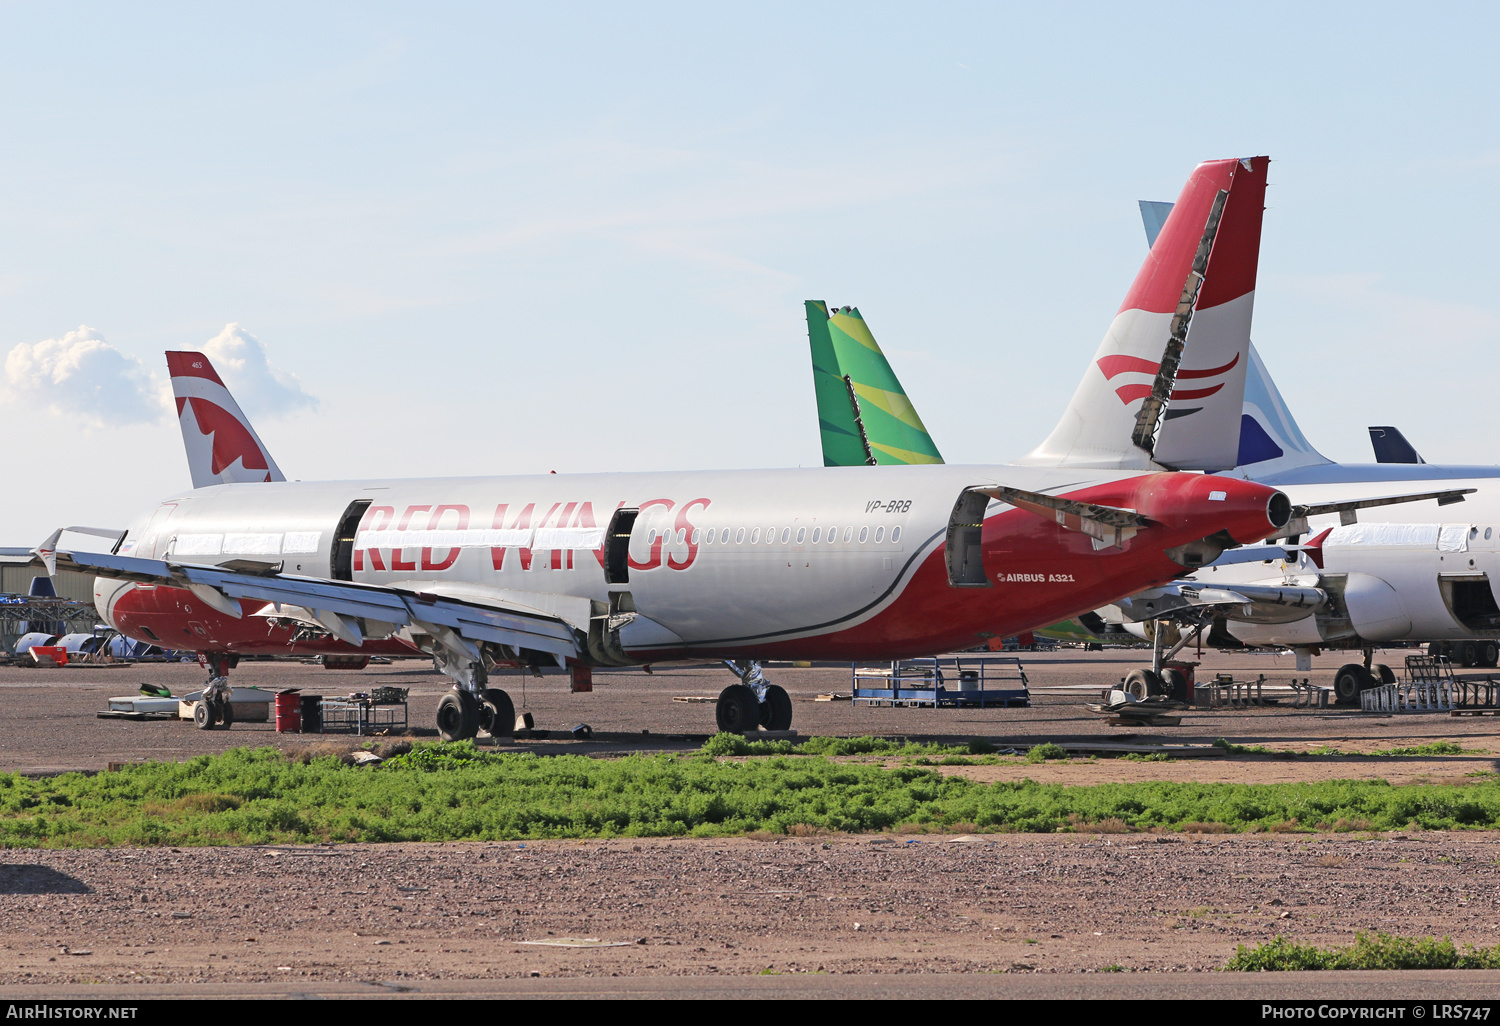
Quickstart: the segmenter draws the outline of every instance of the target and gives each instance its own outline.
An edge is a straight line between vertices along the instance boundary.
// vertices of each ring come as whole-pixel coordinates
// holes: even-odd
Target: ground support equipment
[[[324,697],[321,703],[321,733],[350,733],[364,735],[399,729],[405,730],[409,725],[406,689],[396,688],[379,688],[367,695],[352,695],[346,698]]]
[[[948,707],[1029,707],[1029,684],[1020,659],[1013,657],[943,657],[900,661],[878,666],[852,665],[852,704]]]

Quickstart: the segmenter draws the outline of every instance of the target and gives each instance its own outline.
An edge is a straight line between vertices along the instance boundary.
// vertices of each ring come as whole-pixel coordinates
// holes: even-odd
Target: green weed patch
[[[1325,949],[1289,942],[1280,936],[1253,949],[1241,945],[1224,968],[1229,971],[1381,970],[1438,969],[1500,969],[1500,948],[1476,948],[1467,944],[1460,952],[1450,938],[1406,938],[1380,933],[1369,935],[1360,933],[1353,946]]]
[[[711,753],[739,754],[737,746],[716,737],[701,754],[595,758],[481,750],[468,743],[419,745],[375,767],[359,768],[336,758],[289,759],[272,749],[232,751],[178,763],[145,763],[94,776],[70,774],[36,780],[0,774],[0,847],[70,847],[678,836],[944,830],[1025,832],[1183,830],[1220,832],[1500,828],[1500,781],[1487,777],[1470,784],[1392,786],[1380,781],[1352,780],[1273,785],[1148,782],[1068,786],[1030,781],[983,783],[920,766],[838,762],[821,753],[722,761]],[[867,739],[815,739],[826,752],[889,755],[907,751],[901,741],[882,752]],[[960,747],[943,749],[945,759],[966,759]]]

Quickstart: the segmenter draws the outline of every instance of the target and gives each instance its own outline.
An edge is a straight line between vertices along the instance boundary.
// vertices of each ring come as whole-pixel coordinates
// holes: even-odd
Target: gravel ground
[[[1381,837],[1082,835],[824,839],[349,846],[318,848],[7,852],[0,868],[0,912],[8,926],[0,950],[0,983],[246,982],[305,979],[386,980],[523,976],[695,975],[760,973],[1093,972],[1112,968],[1190,973],[1220,967],[1236,948],[1282,934],[1321,944],[1348,943],[1359,930],[1454,936],[1460,943],[1500,943],[1496,891],[1500,844],[1489,834],[1412,834]]]
[[[1500,943],[1496,909],[1500,844],[1492,833],[1390,835],[1063,835],[907,836],[502,844],[0,852],[0,984],[374,979],[787,973],[1086,972],[1107,969],[1194,971],[1222,965],[1237,945],[1285,936],[1319,944],[1346,943],[1360,930],[1443,935],[1480,946]],[[1012,775],[1070,783],[1141,779],[1241,781],[1381,777],[1396,782],[1471,780],[1496,769],[1495,720],[1290,710],[1189,711],[1181,726],[1123,733],[1084,709],[1100,688],[1143,660],[1140,652],[1024,655],[1037,697],[1029,710],[870,709],[814,700],[819,692],[848,692],[847,670],[777,668],[770,676],[791,691],[801,734],[904,735],[925,740],[991,739],[1002,745],[1092,742],[1203,745],[1217,737],[1293,751],[1328,745],[1350,753],[1453,739],[1469,752],[1426,759],[1226,757],[1155,762],[1104,760],[952,769],[995,780]],[[361,739],[276,734],[267,723],[201,733],[185,723],[100,720],[105,701],[150,680],[183,693],[202,681],[198,667],[175,665],[48,671],[0,667],[0,700],[7,704],[0,770],[43,773],[145,759],[178,759],[239,745],[357,745]],[[599,674],[593,694],[569,694],[562,678],[501,681],[543,729],[560,734],[581,721],[594,726],[595,741],[546,738],[514,743],[541,751],[685,750],[712,731],[712,704],[672,699],[715,696],[730,678],[722,669],[670,669]],[[424,733],[446,682],[417,662],[349,673],[290,664],[246,663],[235,672],[236,683],[340,693],[386,684],[411,687],[411,721]],[[1272,656],[1207,654],[1202,671],[1289,679],[1290,665]]]

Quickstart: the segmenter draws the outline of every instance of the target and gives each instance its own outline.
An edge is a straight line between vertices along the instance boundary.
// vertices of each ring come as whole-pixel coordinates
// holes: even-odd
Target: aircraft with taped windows
[[[295,482],[282,480],[247,423],[190,448],[222,482],[179,494],[146,512],[103,553],[85,551],[60,530],[34,550],[39,561],[97,573],[96,602],[104,619],[128,636],[190,641],[220,676],[234,654],[284,651],[293,622],[356,648],[395,637],[428,654],[456,683],[438,707],[438,729],[448,739],[511,732],[513,703],[489,678],[501,666],[554,664],[584,678],[592,668],[688,659],[722,658],[738,678],[718,699],[720,729],[787,728],[793,719],[790,699],[760,671],[764,659],[906,658],[967,647],[1072,615],[1171,578],[1225,549],[1275,534],[1297,513],[1279,491],[1253,482],[1177,472],[1159,463],[1158,436],[1177,384],[1178,364],[1212,252],[1242,245],[1245,222],[1259,219],[1264,171],[1232,159],[1197,167],[1111,325],[1100,355],[1118,358],[1135,388],[1130,397],[1094,387],[1101,370],[1097,358],[1049,442],[1018,463],[977,466],[933,464],[859,468]],[[222,394],[194,379],[218,380],[201,353],[169,356],[187,432],[220,422],[199,404]]]

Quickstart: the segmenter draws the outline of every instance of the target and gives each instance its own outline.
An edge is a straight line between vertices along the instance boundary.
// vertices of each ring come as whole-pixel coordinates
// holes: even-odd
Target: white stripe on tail
[[[284,477],[251,425],[205,355],[195,352],[167,352],[166,355],[194,489],[224,483],[285,481]]]
[[[1035,464],[1148,470],[1155,464],[1182,469],[1224,469],[1235,465],[1245,378],[1268,157],[1200,163],[1188,180],[1063,417],[1048,439],[1021,462]],[[1219,191],[1228,192],[1196,303],[1187,341],[1164,420],[1150,452],[1130,440],[1166,354],[1173,319]]]

